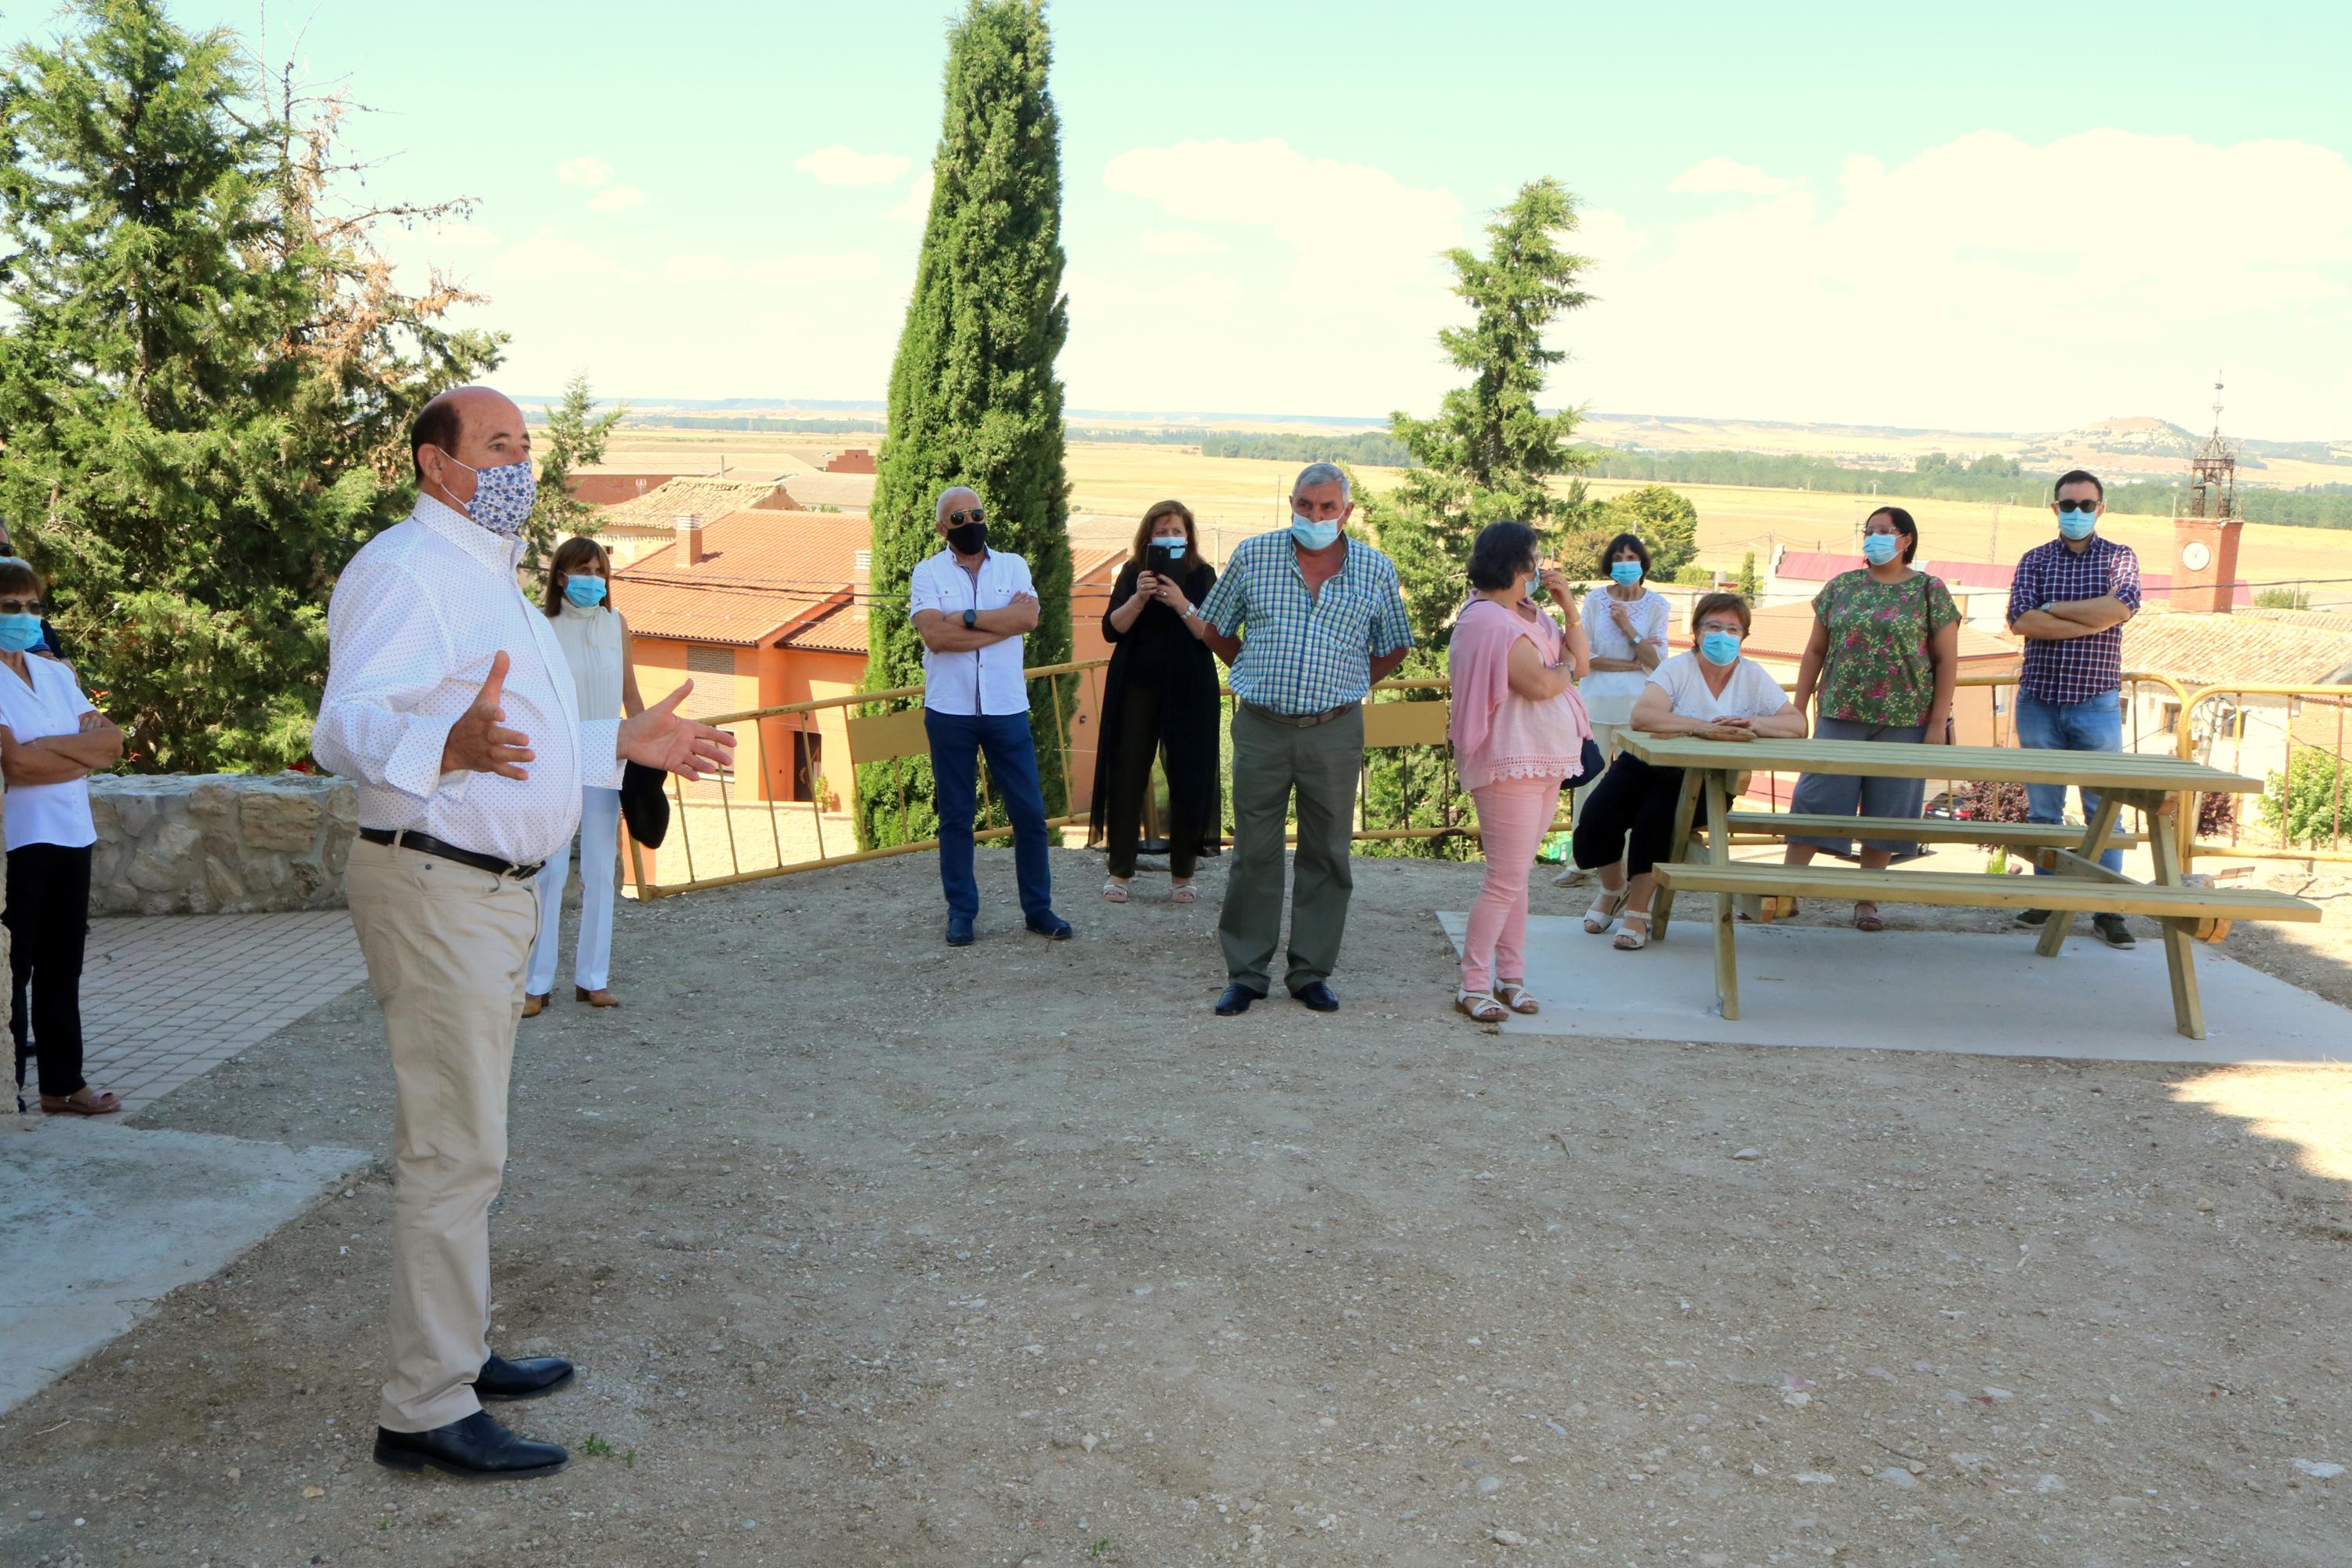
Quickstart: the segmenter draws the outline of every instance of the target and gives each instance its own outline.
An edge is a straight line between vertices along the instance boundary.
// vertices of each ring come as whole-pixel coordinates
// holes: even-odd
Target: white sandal
[[[1129,901],[1129,888],[1126,882],[1112,879],[1106,881],[1103,889],[1103,896],[1107,902],[1120,904]]]
[[[1458,1011],[1482,1024],[1497,1024],[1504,1020],[1507,1013],[1503,1004],[1489,993],[1458,989],[1454,1005]]]
[[[1613,892],[1603,889],[1582,919],[1582,928],[1587,934],[1599,935],[1606,934],[1622,913],[1631,888],[1621,888]]]
[[[1628,911],[1623,913],[1624,929],[1618,933],[1612,944],[1616,950],[1625,952],[1639,952],[1649,944],[1652,916],[1648,911]]]
[[[1521,981],[1497,981],[1493,991],[1498,1000],[1514,1012],[1525,1016],[1536,1015],[1540,1012],[1540,1001]]]

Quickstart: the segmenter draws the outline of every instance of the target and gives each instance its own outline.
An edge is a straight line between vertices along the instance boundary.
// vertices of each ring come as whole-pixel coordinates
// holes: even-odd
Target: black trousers
[[[9,933],[13,1001],[10,1023],[20,1084],[30,1027],[38,1065],[38,1090],[45,1097],[67,1097],[84,1088],[82,1029],[79,991],[86,945],[94,848],[30,843],[7,852],[6,908],[0,920]]]
[[[1601,776],[1574,827],[1571,847],[1576,866],[1586,870],[1610,865],[1623,858],[1629,877],[1644,874],[1671,855],[1674,820],[1685,771],[1679,768],[1654,766],[1622,752]],[[1702,795],[1693,820],[1697,824],[1706,821],[1706,802]]]
[[[1107,868],[1112,877],[1132,877],[1138,857],[1143,799],[1150,787],[1151,765],[1161,750],[1160,692],[1129,683],[1119,696],[1120,719],[1109,775],[1105,826]],[[1194,822],[1183,791],[1171,789],[1169,829],[1171,877],[1189,879],[1196,870],[1202,825]]]

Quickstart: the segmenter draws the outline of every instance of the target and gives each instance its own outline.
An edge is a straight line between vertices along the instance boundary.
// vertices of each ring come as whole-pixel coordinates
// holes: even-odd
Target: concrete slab
[[[1542,1014],[1507,1018],[1505,1034],[1580,1035],[1791,1047],[1859,1047],[2165,1063],[2342,1062],[2352,1057],[2352,1012],[2200,945],[2196,960],[2210,1037],[2193,1042],[2176,1032],[2162,947],[2151,939],[2121,952],[2084,937],[2069,939],[2058,959],[2039,959],[2032,936],[1925,931],[1866,934],[1836,928],[1742,924],[1738,938],[1742,1018],[1728,1023],[1714,1012],[1711,909],[1702,914],[1678,906],[1670,936],[1639,953],[1620,952],[1570,917],[1531,917],[1527,939],[1528,984],[1545,1003]],[[1437,918],[1458,953],[1467,917],[1442,910]]]
[[[355,1150],[324,1147],[298,1150],[275,1143],[54,1117],[26,1122],[12,1116],[0,1122],[0,1413],[37,1391],[123,1331],[167,1292],[220,1269],[373,1157]]]

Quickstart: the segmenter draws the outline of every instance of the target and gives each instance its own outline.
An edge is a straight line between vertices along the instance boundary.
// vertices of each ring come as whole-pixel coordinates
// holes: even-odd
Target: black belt
[[[401,847],[449,860],[502,877],[524,881],[537,877],[544,863],[524,865],[464,849],[414,830],[394,830],[362,827],[358,836],[367,842]]]
[[[1360,703],[1349,702],[1318,712],[1301,714],[1285,713],[1252,701],[1242,700],[1240,705],[1255,715],[1286,726],[1299,728],[1315,727],[1344,717],[1357,710]]]

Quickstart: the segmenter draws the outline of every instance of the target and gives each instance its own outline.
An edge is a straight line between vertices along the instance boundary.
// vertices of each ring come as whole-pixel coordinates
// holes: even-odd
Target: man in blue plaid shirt
[[[2122,751],[2120,689],[2122,627],[2141,604],[2139,573],[2135,552],[2097,533],[2097,521],[2104,512],[2104,488],[2097,477],[2078,468],[2061,477],[2053,496],[2061,537],[2026,552],[2014,575],[2008,611],[2010,629],[2027,640],[2016,701],[2015,726],[2020,744],[2027,748]],[[2028,784],[2030,821],[2054,824],[2063,822],[2065,785]],[[2130,948],[2137,945],[2120,913],[2095,915],[2094,931],[2113,947]],[[2096,815],[2099,797],[2092,791],[2081,790],[2085,821]],[[2051,911],[2030,910],[2020,913],[2020,922],[2039,927]],[[2113,871],[2122,868],[2120,850],[2103,853],[2100,862]]]
[[[1286,827],[1295,791],[1298,834],[1285,987],[1317,1012],[1336,1011],[1339,1002],[1328,983],[1341,943],[1352,885],[1349,858],[1356,785],[1363,756],[1362,702],[1370,686],[1393,671],[1413,643],[1395,568],[1381,552],[1344,534],[1353,504],[1346,474],[1333,464],[1316,463],[1302,470],[1294,485],[1290,527],[1246,540],[1232,556],[1202,607],[1205,641],[1231,668],[1230,683],[1237,700],[1232,728],[1234,855],[1219,925],[1230,983],[1215,1006],[1219,1016],[1235,1016],[1268,994],[1281,926]]]

